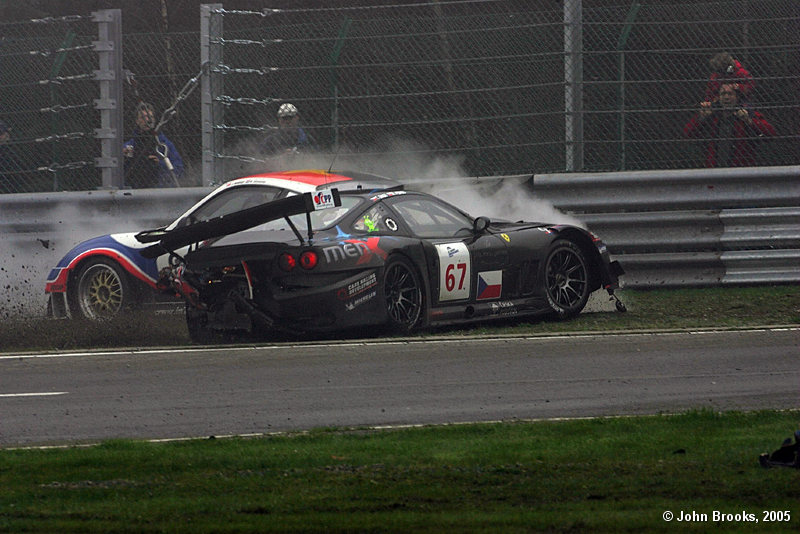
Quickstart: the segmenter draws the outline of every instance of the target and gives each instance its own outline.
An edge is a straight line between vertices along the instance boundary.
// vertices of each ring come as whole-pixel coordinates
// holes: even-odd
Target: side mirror
[[[483,233],[487,229],[490,224],[490,218],[483,216],[481,216],[476,218],[473,222],[473,228],[474,232],[478,234]]]

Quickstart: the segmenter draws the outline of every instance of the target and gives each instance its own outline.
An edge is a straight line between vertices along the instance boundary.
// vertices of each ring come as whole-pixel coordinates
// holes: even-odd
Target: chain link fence
[[[0,122],[0,132],[7,132],[5,137],[0,137],[0,193],[23,193],[43,191],[88,190],[102,187],[102,176],[96,160],[101,154],[96,130],[102,126],[97,101],[99,97],[98,53],[94,44],[98,41],[98,24],[93,15],[74,15],[0,24]],[[182,87],[199,69],[199,32],[165,34],[127,34],[122,40],[123,63],[127,76],[114,82],[122,84],[124,108],[124,139],[131,139],[135,125],[135,109],[140,102],[152,103],[158,115],[173,105]],[[199,97],[189,96],[163,129],[178,148],[187,169],[181,178],[181,185],[198,185],[201,181],[196,162],[200,161]],[[126,168],[126,184],[130,185],[130,169]]]
[[[97,28],[89,15],[30,20],[23,23],[0,23],[0,87],[2,94],[0,119],[0,192],[7,193],[71,189],[89,189],[98,186],[93,158],[97,155],[94,131],[100,121],[92,100],[98,96],[97,83],[92,79],[98,58],[92,48],[92,40],[97,39]]]
[[[199,31],[167,34],[151,33],[126,34],[123,39],[123,61],[127,76],[124,86],[124,103],[125,139],[130,141],[135,126],[136,110],[140,103],[149,103],[155,108],[155,119],[167,121],[162,131],[174,144],[186,169],[177,177],[181,186],[193,186],[202,184],[199,163],[201,159],[202,147],[200,131],[200,101],[199,92],[193,90],[186,99],[181,98],[183,89],[200,71]],[[135,168],[129,164],[125,170],[125,184],[134,185],[133,175]],[[176,114],[163,114],[173,106]]]
[[[280,102],[291,102],[300,109],[304,126],[327,152],[336,155],[336,163],[401,175],[405,169],[420,169],[408,162],[444,160],[456,163],[466,175],[510,175],[536,172],[601,171],[702,167],[707,139],[687,139],[683,129],[703,101],[711,72],[710,57],[727,51],[750,71],[755,87],[747,97],[750,110],[759,110],[777,131],[770,139],[758,139],[756,166],[800,163],[800,60],[800,4],[792,0],[642,3],[566,0],[562,5],[520,0],[433,2],[408,6],[247,11],[215,9],[225,33],[216,41],[224,61],[212,68],[223,77],[224,120],[216,126],[224,131],[224,157],[250,163],[253,169],[285,165],[284,159],[272,163],[259,149],[258,139],[276,126],[274,114]],[[229,175],[245,169],[239,164]]]
[[[750,72],[754,86],[748,97],[748,109],[760,111],[775,128],[775,135],[759,140],[757,165],[800,164],[800,5],[794,0],[745,0],[650,2],[571,0],[559,3],[524,0],[435,0],[415,5],[297,9],[234,10],[217,3],[211,10],[205,46],[211,50],[205,76],[212,82],[182,100],[162,130],[174,142],[187,168],[180,185],[208,183],[254,171],[300,166],[356,168],[405,178],[424,169],[480,176],[579,171],[603,171],[703,167],[706,139],[688,139],[683,130],[705,96],[711,70],[708,61],[716,53],[729,52]],[[0,119],[11,127],[11,140],[1,146],[0,192],[94,189],[103,185],[95,165],[99,144],[94,135],[100,117],[92,104],[99,91],[91,73],[97,68],[97,54],[91,50],[98,31],[90,15],[0,24]],[[175,104],[187,82],[200,71],[203,43],[199,32],[130,34],[123,36],[124,96],[125,139],[134,128],[134,109],[139,102],[152,102],[158,116]],[[264,152],[263,139],[277,128],[276,109],[286,101],[300,109],[301,125],[316,141],[317,154],[280,157]]]

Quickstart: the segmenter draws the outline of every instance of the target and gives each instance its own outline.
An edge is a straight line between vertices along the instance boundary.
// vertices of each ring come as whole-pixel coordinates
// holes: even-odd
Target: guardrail
[[[800,282],[800,166],[710,169],[466,178],[436,181],[459,186],[476,185],[488,196],[503,180],[531,184],[534,196],[552,204],[555,208],[579,218],[608,244],[611,253],[627,271],[622,283],[627,287],[678,287]],[[168,223],[210,191],[207,187],[174,189],[124,190],[0,195],[0,287],[5,289],[0,315],[8,302],[23,301],[41,307],[43,282],[49,270],[70,247],[87,238],[108,233],[153,228]]]
[[[550,201],[556,208],[578,217],[607,243],[611,252],[625,267],[624,284],[628,287],[709,286],[733,284],[787,283],[800,281],[800,166],[680,170],[574,174],[535,175],[532,180],[534,196]]]

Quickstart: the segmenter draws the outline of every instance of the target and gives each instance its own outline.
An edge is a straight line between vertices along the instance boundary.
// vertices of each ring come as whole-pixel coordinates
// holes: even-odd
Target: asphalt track
[[[800,397],[800,328],[781,328],[738,331],[484,338],[389,340],[239,347],[183,348],[55,354],[0,355],[0,447],[91,442],[113,438],[154,439],[256,434],[327,427],[381,426],[635,414],[671,413],[692,408],[737,410],[797,408]]]

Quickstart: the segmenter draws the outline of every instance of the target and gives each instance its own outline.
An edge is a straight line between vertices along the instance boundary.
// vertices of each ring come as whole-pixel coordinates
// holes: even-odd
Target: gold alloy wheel
[[[79,300],[81,311],[86,318],[93,319],[105,319],[115,316],[121,309],[124,297],[124,289],[120,276],[111,266],[104,263],[97,263],[87,268],[81,276],[79,284]]]

